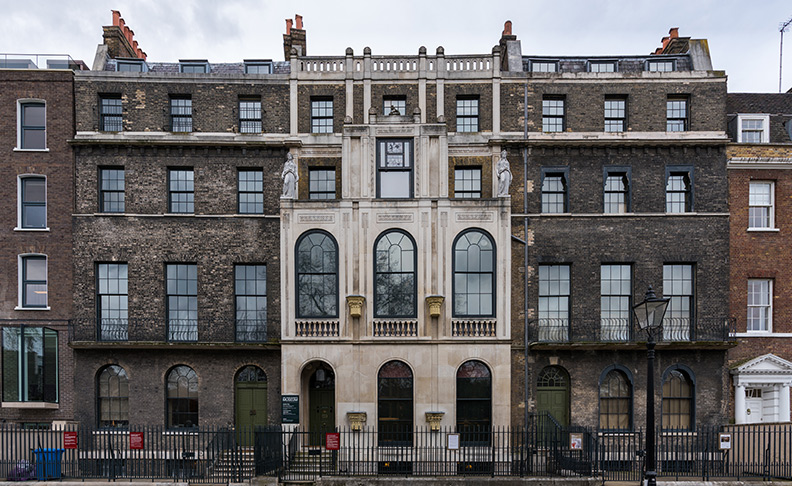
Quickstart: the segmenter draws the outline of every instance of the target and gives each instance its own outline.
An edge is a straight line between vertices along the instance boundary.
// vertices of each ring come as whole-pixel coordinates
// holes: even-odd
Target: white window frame
[[[35,98],[25,98],[21,99],[17,99],[17,129],[16,146],[12,151],[37,152],[49,152],[49,149],[47,145],[47,105],[46,100]],[[45,148],[41,149],[32,149],[22,148],[22,106],[29,103],[39,103],[44,104],[45,116],[44,134]]]
[[[749,198],[748,205],[749,211],[748,226],[747,231],[779,231],[775,224],[775,183],[772,181],[764,181],[756,180],[749,182]],[[767,227],[756,227],[750,226],[750,210],[751,206],[750,201],[750,187],[755,184],[770,184],[770,191],[769,222]]]
[[[22,174],[18,175],[17,180],[17,224],[13,231],[45,232],[51,231],[48,225],[47,209],[48,211],[48,183],[46,175],[28,173],[30,174]],[[46,224],[44,228],[24,228],[22,224],[22,215],[23,179],[27,179],[30,178],[43,178],[45,181],[45,216]]]
[[[47,254],[35,253],[18,254],[18,298],[17,307],[13,310],[38,311],[47,311],[51,310],[49,303],[49,262]],[[47,287],[47,303],[45,307],[23,307],[23,302],[24,282],[23,278],[24,268],[23,270],[24,260],[27,257],[44,257],[45,263],[45,279]]]
[[[753,308],[767,308],[767,313],[765,329],[748,329],[748,317],[746,321],[746,332],[749,334],[768,334],[772,333],[773,307],[773,279],[748,279],[747,286],[749,291],[751,282],[767,282],[767,305],[752,305],[748,303],[748,298],[746,299],[747,311]]]
[[[763,125],[762,131],[761,140],[759,143],[769,143],[770,136],[769,131],[770,118],[768,114],[737,114],[737,143],[749,143],[743,141],[743,135],[742,122],[745,120],[761,120]]]

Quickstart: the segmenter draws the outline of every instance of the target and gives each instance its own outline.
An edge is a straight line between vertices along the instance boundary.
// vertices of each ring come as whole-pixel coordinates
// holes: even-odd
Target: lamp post
[[[634,306],[633,311],[640,329],[646,331],[648,337],[647,344],[647,382],[646,415],[645,482],[647,486],[656,486],[655,441],[655,415],[654,392],[654,372],[655,344],[654,335],[662,326],[663,319],[670,299],[666,298],[658,298],[650,285],[647,291],[644,301]]]

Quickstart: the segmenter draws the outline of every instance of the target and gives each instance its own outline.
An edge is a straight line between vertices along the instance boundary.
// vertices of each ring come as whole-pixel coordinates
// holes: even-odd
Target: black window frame
[[[273,64],[271,60],[244,60],[244,74],[272,74],[273,68]],[[250,68],[254,68],[253,73]]]
[[[671,214],[683,214],[695,211],[695,204],[694,166],[686,165],[667,165],[665,171],[666,205],[665,212]],[[685,193],[685,211],[679,212],[668,212],[668,205],[669,203],[668,198],[669,193]],[[674,190],[669,192],[668,187],[669,182],[672,176],[679,176],[681,175],[687,178],[687,189],[683,191]]]
[[[21,294],[20,304],[23,309],[45,309],[49,307],[48,265],[47,256],[42,254],[29,254],[21,257],[22,273],[20,290]],[[45,289],[45,297],[43,305],[27,303],[27,290],[28,286],[41,286],[43,285]],[[28,262],[33,261],[44,261],[44,274],[45,278],[42,280],[34,280],[28,279]]]
[[[195,190],[195,172],[193,167],[169,167],[167,180],[168,188],[168,214],[195,214],[195,202],[194,198]],[[180,182],[184,182],[186,188],[191,181],[192,190],[182,189],[173,189],[173,183],[179,184]],[[192,179],[173,178],[174,174],[183,172],[192,174]],[[174,201],[174,195],[184,194],[188,196],[185,201]],[[176,205],[186,205],[186,210],[182,211],[176,211]]]
[[[309,198],[311,200],[333,200],[337,199],[336,182],[336,166],[316,166],[308,168],[308,176]],[[332,180],[332,191],[326,190],[319,190],[318,186],[322,183],[328,184]],[[321,173],[332,173],[332,179],[323,179],[319,180],[314,177]]]
[[[192,98],[191,94],[170,94],[169,101],[170,127],[172,133],[192,133],[194,130],[193,121]]]
[[[167,429],[193,428],[198,428],[200,396],[199,379],[196,371],[191,366],[180,364],[169,369],[165,377],[165,391],[166,405],[165,409],[166,413],[165,422]],[[171,394],[171,384],[175,382],[177,393],[179,390],[178,383],[181,377],[187,380],[187,395],[183,396],[178,392],[175,396]],[[173,420],[177,416],[181,417],[179,421]],[[196,419],[193,424],[191,418]],[[194,386],[195,392],[191,391]],[[178,376],[173,377],[178,373]]]
[[[235,310],[235,334],[237,342],[266,342],[268,338],[267,333],[267,317],[268,307],[267,284],[267,265],[262,263],[239,263],[234,265],[234,288]],[[245,309],[240,309],[240,299],[263,299],[263,309],[258,308],[253,311],[255,315],[252,320],[248,314],[247,303],[243,301]],[[263,269],[263,279],[258,279],[260,270]],[[249,279],[249,271],[254,272],[254,279]],[[253,286],[253,293],[249,293],[251,288],[251,281]],[[244,275],[240,276],[240,271],[244,272]],[[247,314],[241,316],[240,311]],[[263,284],[263,293],[260,292]]]
[[[112,94],[101,94],[99,98],[100,126],[100,131],[109,132],[123,132],[123,107],[121,94],[114,93]]]
[[[96,410],[97,428],[105,430],[126,430],[129,426],[129,380],[125,368],[116,364],[101,367],[96,376]],[[103,419],[103,409],[107,411],[112,418]],[[111,384],[114,379],[118,381],[114,394]],[[103,381],[107,382],[103,392]]]
[[[128,341],[129,310],[128,269],[128,262],[96,262],[95,267],[96,289],[97,340],[102,341]],[[104,305],[104,302],[111,302],[113,298],[117,298],[118,305],[114,308]],[[114,277],[111,273],[114,266],[116,273]]]
[[[492,371],[488,365],[479,359],[470,359],[461,364],[456,370],[456,430],[460,435],[461,446],[486,446],[491,444],[492,420],[492,388],[493,376]],[[482,367],[487,371],[487,376],[462,376],[464,366],[469,365]],[[487,393],[483,396],[476,396],[476,393],[470,393],[471,388],[475,389],[477,384],[480,385],[486,383]],[[486,414],[476,414],[482,409],[476,404],[485,404]],[[467,390],[467,394],[462,393]]]
[[[458,95],[456,98],[456,133],[477,133],[481,131],[480,124],[480,99],[479,95]]]
[[[627,214],[632,212],[631,195],[632,187],[631,166],[605,166],[603,170],[603,214]],[[625,212],[608,212],[607,209],[608,205],[607,200],[607,194],[615,194],[619,193],[625,193]],[[621,176],[624,180],[626,186],[624,191],[620,191],[608,190],[608,178]]]
[[[99,166],[98,181],[99,185],[98,189],[99,193],[99,212],[104,213],[125,213],[125,168],[122,166]],[[116,174],[120,172],[122,178],[107,178],[111,175],[110,171]],[[117,200],[107,200],[109,196],[117,196]],[[120,205],[120,208],[110,209],[111,205]],[[107,181],[107,187],[113,187],[105,189]],[[110,197],[109,199],[115,199],[114,197]],[[107,175],[104,171],[108,171]],[[121,186],[120,190],[117,188]]]
[[[339,249],[337,241],[329,232],[317,229],[305,231],[297,240],[295,246],[295,290],[296,294],[295,303],[295,314],[297,318],[312,319],[318,318],[321,319],[333,319],[339,317]],[[316,275],[330,276],[334,279],[333,288],[334,294],[322,294],[321,297],[325,298],[329,296],[335,300],[333,312],[329,312],[321,314],[308,314],[301,311],[301,276],[314,276]],[[334,254],[333,268],[329,271],[311,272],[300,271],[301,257],[300,250],[302,243],[315,233],[327,237],[332,245],[331,249]]]
[[[530,60],[530,73],[557,73],[560,71],[559,66],[559,60],[542,60],[539,59],[535,60]],[[537,70],[534,68],[538,66],[553,66],[553,70]]]
[[[264,214],[264,171],[260,168],[237,168],[237,214]],[[254,179],[250,180],[249,175],[254,175]],[[252,197],[252,202],[247,199]],[[245,178],[243,180],[243,174],[245,174]],[[253,206],[252,210],[248,207]]]
[[[454,239],[452,246],[452,316],[463,318],[494,318],[497,314],[497,248],[494,239],[490,233],[480,228],[469,228],[460,232]],[[486,292],[471,293],[466,291],[462,292],[457,287],[457,277],[468,276],[469,275],[478,275],[479,283],[482,276],[489,275],[491,284],[491,295],[489,301],[491,312],[481,312],[475,313],[468,310],[458,312],[458,296],[465,296],[466,305],[470,295],[487,296]],[[478,270],[471,270],[465,261],[464,270],[460,266],[462,254],[466,254],[473,245],[480,247],[481,238],[487,239],[491,248],[490,271],[481,269],[481,258]],[[473,243],[467,235],[478,234],[479,238]],[[463,241],[469,243],[466,248],[457,248]],[[479,303],[484,302],[480,299]]]
[[[669,431],[692,432],[696,432],[696,390],[697,386],[695,376],[692,369],[682,364],[677,364],[669,367],[663,372],[660,388],[661,394],[661,414],[660,427],[662,431]],[[665,427],[666,415],[673,415],[670,413],[666,413],[666,400],[688,400],[690,409],[689,414],[689,428],[673,427]],[[681,374],[687,380],[691,390],[689,397],[675,396],[666,396],[665,389],[666,382],[669,380],[674,372]],[[681,413],[675,413],[674,416],[681,416]]]
[[[2,402],[13,402],[59,403],[59,367],[60,353],[58,332],[52,328],[20,325],[16,327],[8,326],[3,326],[0,330],[2,334],[2,361],[3,365],[2,386]],[[26,356],[31,350],[27,339],[29,335],[34,343],[41,343],[40,352],[36,353],[41,359],[32,358],[40,365],[34,367],[38,373],[32,378],[28,372],[30,368],[22,363],[30,363],[31,359]],[[32,336],[37,331],[41,336]]]
[[[148,67],[145,61],[141,59],[116,59],[116,72],[148,72]]]
[[[547,166],[541,168],[540,183],[540,188],[541,192],[540,199],[540,214],[567,214],[570,212],[569,205],[569,166]],[[563,194],[563,212],[553,212],[545,211],[545,194]],[[561,183],[563,187],[563,192],[555,191],[545,191],[545,180],[549,177],[561,177]],[[547,204],[558,204],[555,202],[547,201]]]
[[[542,99],[542,133],[562,133],[566,131],[566,113],[567,109],[566,96],[562,95],[544,95]],[[561,114],[555,112],[558,108],[558,106],[545,105],[546,102],[560,102]],[[558,125],[557,120],[560,120],[560,129],[555,129]],[[549,130],[548,128],[554,128],[553,130]]]
[[[179,60],[179,73],[186,74],[207,74],[211,72],[210,65],[207,60]]]
[[[634,425],[634,381],[631,371],[626,367],[619,365],[612,365],[605,368],[600,375],[598,387],[598,427],[600,431],[609,432],[629,432],[633,431]],[[611,373],[617,373],[623,378],[628,389],[626,395],[613,396],[609,393],[605,395],[603,393],[603,386],[611,383],[605,383]],[[624,413],[627,417],[627,425],[624,427],[617,426],[619,421],[618,416],[622,415],[619,411],[613,412],[610,406],[603,407],[604,399],[609,406],[610,401],[627,400],[627,409]],[[607,425],[612,424],[611,417],[616,417],[617,427],[603,426],[603,416]]]
[[[375,318],[417,318],[417,291],[418,287],[417,246],[413,237],[406,231],[399,229],[389,229],[382,232],[375,240],[373,248],[373,263],[374,301],[373,306]],[[379,244],[387,238],[391,244],[389,248],[397,245],[401,249],[400,262],[404,252],[412,252],[412,270],[400,271],[389,269],[390,265],[386,268],[380,266],[379,256],[380,252]],[[403,293],[399,293],[395,299],[385,303],[381,302],[383,293],[380,289],[380,280],[382,276],[388,282],[388,276],[399,276],[403,278],[412,275],[412,287],[409,297]],[[381,305],[393,306],[402,302],[399,296],[412,298],[412,308],[407,312],[394,312],[393,309],[385,310],[381,309]],[[411,249],[402,248],[400,244],[390,240],[390,235],[402,235],[401,241],[405,240],[412,245]],[[390,256],[390,250],[385,251]]]
[[[263,131],[263,117],[262,100],[260,96],[240,96],[238,100],[239,121],[239,133],[244,134],[261,134]]]
[[[334,100],[332,96],[314,96],[310,98],[310,114],[311,128],[310,133],[315,134],[330,134],[334,133]],[[324,103],[330,103],[326,106]]]
[[[594,73],[614,73],[618,72],[618,60],[589,60],[587,63],[587,71]],[[608,66],[612,66],[613,70],[608,70],[602,71],[593,69],[595,65],[599,66],[604,65]]]
[[[458,165],[454,167],[454,198],[467,199],[480,199],[482,196],[482,167],[473,165]],[[463,176],[468,172],[475,177],[467,178]],[[466,185],[469,187],[460,188],[460,185]],[[476,183],[478,186],[476,189]]]
[[[411,446],[413,442],[413,436],[415,401],[415,374],[410,366],[402,360],[394,359],[385,363],[378,369],[377,378],[377,416],[378,426],[377,443],[378,447],[399,446]],[[389,366],[397,363],[409,372],[409,377],[392,377],[382,376],[384,370]],[[393,388],[397,390],[407,390],[407,381],[409,381],[409,399],[405,396],[386,396],[383,391]],[[391,412],[395,410],[401,416],[383,416],[389,408]],[[386,386],[393,380],[402,382],[394,387]]]
[[[47,202],[47,176],[26,175],[20,177],[20,193],[20,229],[44,230],[48,228],[47,215],[48,211]],[[27,186],[31,182],[43,183],[43,192],[44,194],[43,201],[34,200],[28,201],[28,195],[30,191]],[[43,208],[43,226],[38,226],[32,225],[29,220],[31,219],[28,214],[28,208],[33,210],[36,208]]]
[[[165,283],[167,327],[167,342],[198,342],[198,277],[197,264],[190,262],[167,262],[165,266]],[[186,277],[179,277],[180,267],[185,267]],[[170,277],[172,267],[176,274],[175,278]],[[191,282],[194,280],[194,291],[191,291]],[[179,316],[184,313],[189,317],[183,318]],[[187,303],[187,308],[183,307],[183,303]],[[193,273],[195,278],[190,278]],[[174,302],[178,304],[174,307]]]
[[[606,95],[604,99],[604,131],[607,133],[622,133],[627,131],[627,107],[628,97],[625,95]],[[621,130],[612,129],[611,124],[615,124],[617,123],[621,123]],[[621,103],[621,107],[609,107],[609,103],[615,103]]]
[[[666,101],[666,131],[674,133],[677,132],[686,132],[690,130],[690,95],[668,95]],[[677,106],[682,106],[684,113],[680,115],[680,108]],[[682,130],[675,129],[681,125]],[[682,105],[677,105],[677,103],[682,103]]]
[[[377,138],[376,160],[377,182],[377,198],[386,199],[409,199],[414,197],[414,139],[408,138]],[[382,196],[382,175],[396,172],[409,172],[409,195],[396,197],[392,196]],[[396,152],[391,152],[387,144],[390,143],[404,143],[403,147],[409,147],[409,153],[405,158],[402,150],[403,164],[402,166],[391,167],[383,166],[387,161],[389,155],[399,156]]]
[[[19,134],[19,148],[22,150],[47,150],[47,111],[46,102],[42,100],[32,100],[30,101],[23,101],[19,103],[20,107]],[[32,124],[28,124],[27,108],[43,108],[44,125]],[[28,137],[26,136],[28,132],[39,132],[43,132],[43,146],[29,146]]]

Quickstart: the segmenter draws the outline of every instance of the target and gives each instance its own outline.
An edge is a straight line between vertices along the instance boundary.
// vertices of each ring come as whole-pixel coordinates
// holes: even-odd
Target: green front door
[[[563,427],[569,426],[570,419],[569,414],[569,383],[568,376],[563,368],[555,367],[547,367],[541,372],[537,381],[536,406],[537,413],[548,412]]]
[[[238,374],[235,386],[235,421],[237,433],[237,439],[240,444],[246,446],[252,446],[254,436],[253,432],[256,426],[267,426],[267,387],[266,376],[258,367],[248,366]]]
[[[315,446],[325,445],[325,433],[334,431],[335,427],[335,398],[334,375],[331,369],[322,367],[312,375],[309,384],[309,415],[310,445]]]

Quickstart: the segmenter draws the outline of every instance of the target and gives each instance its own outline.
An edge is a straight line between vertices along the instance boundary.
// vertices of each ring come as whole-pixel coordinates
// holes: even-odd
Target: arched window
[[[492,421],[492,378],[489,368],[480,361],[473,360],[463,363],[459,368],[456,376],[457,424],[457,431],[461,433],[463,442],[470,443],[489,443],[489,437]]]
[[[382,234],[375,243],[375,296],[374,309],[375,317],[417,317],[416,296],[416,257],[415,244],[409,235],[403,231],[394,230]]]
[[[453,316],[489,317],[494,316],[495,282],[495,247],[491,237],[481,230],[468,230],[458,236],[454,244],[453,266],[454,270],[453,291]]]
[[[378,375],[378,442],[380,446],[397,445],[412,445],[413,415],[413,375],[411,369],[403,362],[394,360],[388,362],[380,368]]]
[[[338,246],[331,235],[323,231],[316,230],[305,233],[299,239],[296,246],[297,300],[297,317],[303,318],[338,317]]]
[[[256,366],[252,365],[248,365],[239,371],[235,380],[239,383],[258,382],[267,382],[267,377],[264,371],[260,368]]]
[[[180,365],[171,369],[167,376],[167,415],[166,419],[168,428],[181,427],[194,427],[198,426],[199,398],[198,378],[195,371],[188,366]]]
[[[127,374],[123,367],[115,365],[109,365],[101,370],[97,378],[98,422],[98,426],[102,428],[128,428],[129,420],[129,384]]]
[[[599,393],[599,428],[603,430],[630,430],[632,426],[632,387],[631,380],[625,371],[614,366],[605,370],[600,380]]]
[[[695,387],[690,370],[678,365],[669,369],[664,373],[662,395],[662,428],[669,430],[693,430],[695,406],[694,401]]]

